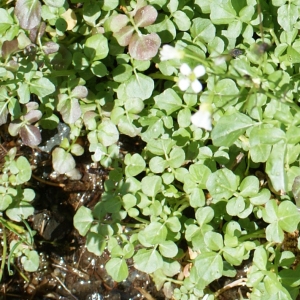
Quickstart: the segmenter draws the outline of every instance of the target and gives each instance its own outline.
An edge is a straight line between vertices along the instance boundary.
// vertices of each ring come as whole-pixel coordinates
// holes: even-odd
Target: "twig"
[[[246,285],[246,278],[242,278],[240,279],[239,279],[230,283],[217,291],[214,295],[216,299],[220,294],[221,294],[225,292],[225,291],[235,287],[238,286],[242,286]]]

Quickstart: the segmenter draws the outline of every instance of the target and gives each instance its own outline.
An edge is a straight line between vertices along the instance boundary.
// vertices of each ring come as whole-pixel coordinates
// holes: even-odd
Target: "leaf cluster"
[[[68,133],[51,150],[53,169],[74,179],[80,178],[75,159],[85,151],[76,141],[81,136],[86,137],[92,160],[110,171],[101,197],[94,208],[79,207],[74,218],[74,227],[85,237],[88,250],[100,256],[106,247],[112,255],[105,268],[115,281],[123,281],[128,275],[128,261],[138,269],[151,275],[157,287],[175,299],[214,299],[220,291],[214,291],[211,283],[223,276],[234,278],[238,267],[251,260],[250,271],[242,278],[253,299],[295,299],[299,292],[298,267],[294,268],[295,254],[283,248],[287,234],[296,234],[299,225],[300,125],[299,99],[300,41],[298,35],[299,1],[274,0],[266,2],[251,0],[208,1],[188,0],[88,1],[17,0],[15,4],[2,4],[0,31],[0,124],[8,124],[9,134],[21,137],[23,144],[38,147],[42,139],[41,129],[54,129],[63,124],[69,128]],[[23,157],[15,158],[12,149],[3,167],[0,188],[3,198],[1,210],[12,221],[20,222],[34,212],[29,203],[35,195],[21,185],[31,178],[29,162]],[[202,64],[207,72],[200,80],[204,90],[198,95],[193,94],[191,88],[181,92],[178,83],[181,77],[180,67],[184,62],[192,69]],[[209,107],[210,132],[193,120],[200,107]],[[122,135],[139,143],[141,151],[121,151],[119,142]],[[169,44],[178,56],[159,60],[158,50],[161,44]],[[37,257],[31,252],[22,252],[24,265],[32,271]]]

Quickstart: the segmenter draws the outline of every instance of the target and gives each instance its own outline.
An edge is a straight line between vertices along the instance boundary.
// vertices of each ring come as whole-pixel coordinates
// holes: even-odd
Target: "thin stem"
[[[137,217],[130,217],[138,221],[139,222],[146,224],[150,224],[150,221],[144,219],[136,216]]]
[[[242,242],[246,240],[253,239],[261,238],[265,238],[265,231],[266,230],[262,229],[249,234],[247,234],[239,238],[239,241]]]
[[[21,272],[21,271],[16,265],[12,264],[17,271],[26,282],[29,282],[28,276],[27,278],[23,272]]]
[[[149,74],[148,76],[154,79],[160,79],[167,80],[171,81],[178,82],[178,77],[176,76],[170,76],[164,75],[160,73],[151,73],[153,74]]]
[[[0,271],[0,283],[2,280],[2,278],[5,266],[6,261],[7,247],[6,230],[6,229],[3,225],[2,223],[2,234],[3,232],[2,239],[3,243],[2,252],[2,259]]]

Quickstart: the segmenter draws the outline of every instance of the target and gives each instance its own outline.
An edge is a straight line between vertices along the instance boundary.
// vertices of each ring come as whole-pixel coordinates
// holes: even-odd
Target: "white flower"
[[[164,45],[161,50],[160,53],[160,57],[161,61],[164,61],[174,59],[182,59],[184,56],[184,52],[180,50],[176,49],[176,48],[169,45]]]
[[[209,294],[205,294],[203,298],[201,299],[203,300],[207,300],[209,296]]]
[[[210,131],[212,130],[212,114],[211,109],[212,111],[211,104],[209,103],[203,103],[195,114],[191,116],[191,121],[194,126]]]
[[[186,91],[190,85],[192,89],[195,93],[199,93],[202,89],[202,85],[197,78],[201,77],[205,74],[205,70],[204,66],[200,65],[196,67],[195,67],[193,71],[186,63],[183,63],[180,68],[180,72],[184,76],[179,79],[178,84],[179,88],[183,91]]]

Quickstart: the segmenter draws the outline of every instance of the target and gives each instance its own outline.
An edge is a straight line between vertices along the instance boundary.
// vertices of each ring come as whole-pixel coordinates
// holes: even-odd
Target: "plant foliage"
[[[53,170],[74,179],[80,179],[75,157],[82,155],[85,149],[75,142],[81,136],[86,137],[91,159],[110,171],[98,203],[92,208],[80,207],[74,217],[74,226],[86,240],[87,249],[99,256],[107,248],[112,256],[106,265],[107,272],[116,281],[123,281],[128,275],[128,262],[133,263],[135,268],[151,275],[158,289],[171,290],[172,299],[215,299],[224,290],[214,291],[212,283],[223,276],[234,278],[238,268],[249,262],[249,270],[239,282],[247,287],[250,299],[297,299],[300,285],[296,254],[284,248],[287,233],[294,233],[298,246],[300,171],[299,159],[300,143],[299,72],[300,68],[299,1],[215,0],[208,1],[194,0],[81,1],[19,0],[14,3],[0,4],[0,51],[0,124],[7,124],[11,136],[20,136],[23,144],[39,148],[42,129],[53,129],[63,122],[71,131],[52,151]],[[0,223],[11,229],[7,222],[21,222],[34,212],[30,203],[35,193],[22,185],[31,179],[30,164],[24,156],[17,157],[11,149],[2,168],[0,191],[2,195]],[[20,244],[12,247],[12,253],[20,253],[25,270],[34,271],[38,263],[36,253],[30,247],[25,252],[23,244],[31,245],[29,236],[20,235]],[[122,153],[118,144],[122,134],[138,141],[143,148],[136,153]]]

